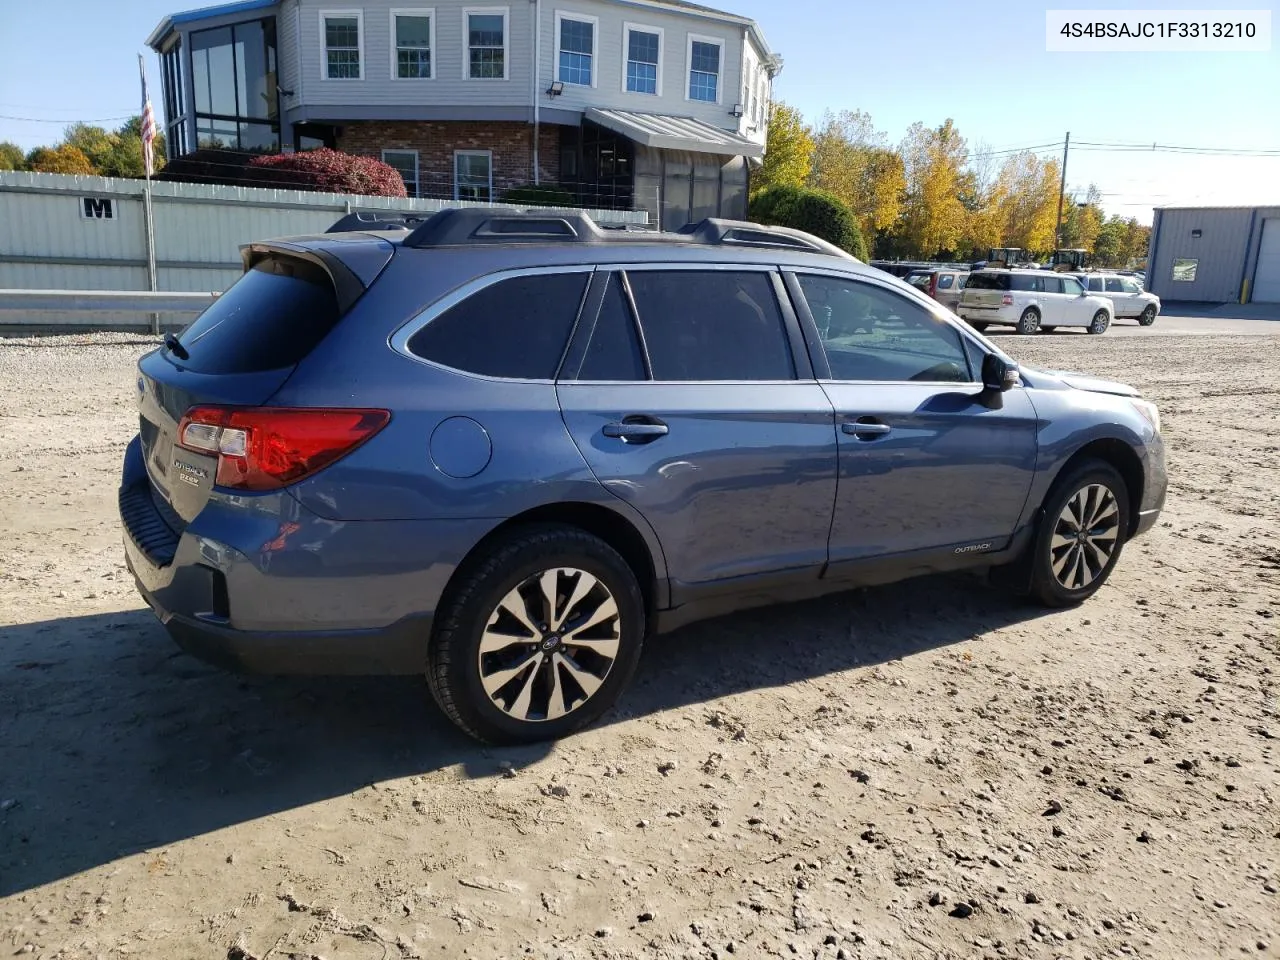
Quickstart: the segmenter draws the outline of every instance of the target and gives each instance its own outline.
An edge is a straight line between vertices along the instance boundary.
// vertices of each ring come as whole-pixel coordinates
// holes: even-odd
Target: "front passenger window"
[[[854,280],[818,275],[799,275],[798,280],[816,323],[834,380],[889,382],[972,382],[973,378],[959,331],[918,303],[875,285]]]

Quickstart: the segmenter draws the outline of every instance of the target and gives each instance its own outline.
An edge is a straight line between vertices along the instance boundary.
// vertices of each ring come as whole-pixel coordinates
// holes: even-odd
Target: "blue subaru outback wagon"
[[[239,670],[281,673],[423,674],[443,712],[470,734],[495,743],[557,738],[598,717],[623,693],[647,635],[724,612],[941,571],[978,567],[1046,605],[1081,603],[1108,579],[1126,542],[1154,525],[1167,487],[1158,410],[1127,385],[1018,367],[993,344],[918,291],[802,232],[711,220],[674,235],[603,229],[582,213],[449,210],[414,224],[345,219],[324,235],[247,244],[242,277],[188,327],[138,363],[139,432],[126,451],[119,497],[127,559],[142,594],[179,645],[201,658]]]

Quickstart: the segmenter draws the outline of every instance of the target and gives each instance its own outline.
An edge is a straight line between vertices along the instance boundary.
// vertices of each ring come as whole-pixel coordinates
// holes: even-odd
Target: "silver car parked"
[[[1141,326],[1153,325],[1161,308],[1161,302],[1158,296],[1143,289],[1137,279],[1110,273],[1073,273],[1087,289],[1091,295],[1104,297],[1111,301],[1115,318],[1135,318]]]

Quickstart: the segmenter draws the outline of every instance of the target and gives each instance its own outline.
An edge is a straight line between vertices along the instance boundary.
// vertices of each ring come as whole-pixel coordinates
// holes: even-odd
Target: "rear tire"
[[[1019,320],[1017,326],[1017,333],[1024,335],[1034,335],[1040,328],[1041,316],[1038,310],[1033,307],[1029,307],[1024,311]]]
[[[1101,460],[1088,460],[1073,468],[1055,482],[1044,502],[1041,522],[1028,556],[1022,562],[1030,565],[1030,596],[1044,605],[1055,608],[1079,604],[1094,594],[1106,582],[1119,559],[1129,528],[1129,493],[1122,477],[1113,466]]]
[[[529,743],[560,738],[598,719],[618,698],[632,676],[639,659],[645,633],[645,606],[636,576],[625,560],[605,542],[574,527],[540,526],[517,530],[460,571],[442,603],[429,649],[427,677],[434,700],[455,724],[476,739],[495,744]]]
[[[1106,311],[1099,309],[1095,314],[1088,328],[1088,333],[1094,335],[1102,335],[1108,330],[1111,323],[1111,317]]]
[[[966,320],[966,321],[971,327],[971,328],[980,333],[985,332],[988,326],[987,323],[978,321]]]
[[[1138,318],[1139,325],[1146,327],[1153,325],[1157,316],[1157,311],[1155,305],[1148,305]]]

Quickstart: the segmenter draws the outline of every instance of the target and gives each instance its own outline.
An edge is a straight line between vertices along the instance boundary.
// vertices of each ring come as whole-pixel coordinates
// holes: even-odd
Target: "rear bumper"
[[[179,646],[202,659],[233,670],[280,674],[419,674],[424,670],[434,610],[458,562],[496,524],[493,520],[388,521],[338,522],[316,517],[285,492],[251,499],[216,493],[187,525],[162,502],[149,483],[136,437],[126,452],[119,499],[125,558],[139,591]]]
[[[192,608],[217,605],[217,571],[199,564],[166,571],[151,564],[126,533],[124,538],[126,561],[141,595],[178,646],[187,653],[216,666],[235,672],[286,675],[407,675],[424,673],[432,622],[431,615],[413,615],[388,626],[374,629],[279,631],[237,630],[215,610],[181,613],[167,608],[159,597],[167,596],[184,598]],[[147,582],[163,584],[148,590]],[[202,598],[209,598],[210,604],[200,604]]]

